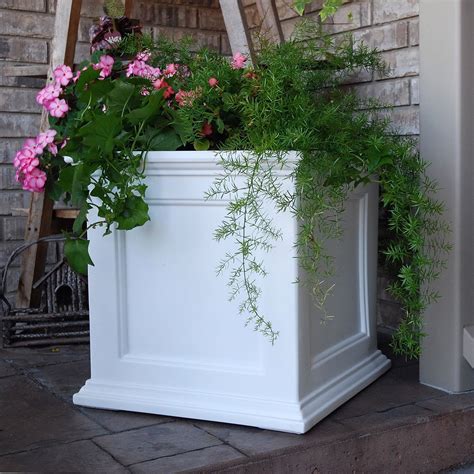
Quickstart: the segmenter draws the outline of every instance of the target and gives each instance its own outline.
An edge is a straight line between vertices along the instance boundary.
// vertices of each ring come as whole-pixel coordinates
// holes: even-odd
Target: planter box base
[[[294,404],[248,397],[244,398],[220,393],[182,392],[164,387],[153,387],[104,383],[88,380],[84,386],[73,398],[74,404],[93,408],[131,411],[245,425],[261,428],[303,434],[337,408],[373,382],[390,368],[390,362],[380,351],[376,351],[373,355],[326,386],[320,387],[300,402]]]

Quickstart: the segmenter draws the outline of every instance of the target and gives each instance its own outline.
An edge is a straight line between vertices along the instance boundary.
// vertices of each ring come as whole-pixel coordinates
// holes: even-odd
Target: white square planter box
[[[333,243],[330,251],[336,258],[335,290],[327,305],[336,318],[323,326],[311,301],[308,288],[294,283],[300,271],[295,254],[297,224],[291,212],[275,214],[275,222],[283,231],[284,237],[265,258],[268,275],[262,282],[261,310],[280,333],[273,347],[265,337],[244,326],[245,318],[238,315],[236,304],[229,303],[226,277],[216,277],[215,268],[226,252],[228,243],[217,243],[212,236],[225,214],[227,201],[205,201],[204,194],[221,171],[215,152],[151,152],[148,157],[147,178],[151,223],[128,232],[114,231],[112,235],[103,238],[101,229],[90,231],[91,254],[96,266],[90,268],[91,378],[74,397],[74,403],[90,407],[143,412],[248,425],[291,432],[303,433],[386,371],[391,363],[377,350],[375,312],[377,240],[377,187],[372,185],[354,192],[347,203],[344,217],[345,239]]]

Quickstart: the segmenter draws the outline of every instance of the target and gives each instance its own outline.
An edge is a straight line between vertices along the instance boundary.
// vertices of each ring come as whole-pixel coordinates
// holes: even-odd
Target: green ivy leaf
[[[194,141],[194,147],[196,151],[204,151],[209,150],[210,146],[210,143],[208,139],[200,139]]]
[[[89,207],[86,201],[82,206],[78,215],[74,221],[73,226],[73,232],[76,234],[80,234],[83,230],[84,224],[86,221],[89,208]]]
[[[98,79],[100,72],[99,70],[96,70],[91,66],[86,69],[87,70],[82,71],[80,76],[76,84],[76,90],[78,94],[78,95],[83,91],[84,91],[86,85],[93,81]]]
[[[87,275],[88,265],[94,265],[90,257],[89,252],[89,241],[81,239],[68,239],[65,243],[64,249],[64,253],[68,263],[73,270],[81,274]]]
[[[322,8],[319,14],[321,18],[322,21],[324,21],[331,16],[335,14],[342,4],[344,0],[326,0],[324,3]]]
[[[217,127],[217,131],[222,134],[224,132],[225,128],[225,124],[223,120],[219,117],[216,121]]]
[[[135,228],[135,227],[144,225],[150,218],[148,212],[149,208],[143,198],[135,195],[131,195],[126,198],[123,203],[123,207],[119,215],[116,216],[116,220],[119,230],[129,230]]]
[[[83,143],[89,147],[98,148],[106,154],[110,154],[114,148],[114,139],[122,129],[120,117],[112,114],[108,115],[105,114],[95,117],[95,119],[79,129],[78,134],[84,138]]]
[[[323,4],[322,8],[319,14],[323,22],[329,17],[335,14],[342,4],[344,0],[326,0]],[[294,0],[293,4],[293,8],[301,17],[304,13],[305,7],[313,1],[311,0]]]
[[[163,92],[162,90],[153,92],[149,96],[145,96],[148,98],[148,103],[143,107],[135,109],[126,115],[127,119],[133,124],[137,124],[142,122],[146,122],[159,112],[164,103]]]
[[[91,172],[90,168],[81,163],[78,165],[73,167],[73,173],[72,182],[70,186],[71,200],[72,204],[76,206],[82,206],[86,200],[88,195],[88,187],[90,182],[91,176]]]
[[[165,129],[154,136],[151,140],[149,144],[149,149],[157,151],[174,151],[178,149],[183,144],[180,138],[173,129]]]
[[[310,3],[311,3],[312,0],[295,0],[293,4],[293,7],[296,12],[301,16],[304,14],[304,10],[306,5]]]
[[[113,81],[113,89],[109,92],[107,105],[111,111],[121,113],[125,106],[130,100],[135,91],[135,86],[131,83],[119,80]]]

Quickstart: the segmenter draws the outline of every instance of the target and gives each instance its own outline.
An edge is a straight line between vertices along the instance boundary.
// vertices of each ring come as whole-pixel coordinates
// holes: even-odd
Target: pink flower
[[[73,82],[76,83],[78,79],[79,79],[82,72],[87,70],[87,67],[83,67],[81,71],[77,71],[76,74],[73,79]]]
[[[20,174],[27,173],[39,165],[39,160],[36,155],[31,149],[27,148],[23,148],[16,154],[14,160],[13,164]]]
[[[175,92],[171,86],[168,86],[165,90],[163,94],[164,99],[167,99],[171,97]]]
[[[139,54],[136,59],[129,64],[127,68],[126,74],[127,78],[133,75],[145,78],[151,81],[156,81],[161,74],[161,70],[159,68],[155,68],[147,64],[144,60],[139,59],[137,58],[143,57]]]
[[[140,90],[140,94],[143,96],[147,96],[150,95],[150,90],[146,89],[148,88],[142,87],[141,92]]]
[[[199,97],[202,91],[199,88],[198,90],[184,91],[180,89],[178,92],[175,96],[176,102],[177,102],[179,106],[183,107],[184,106],[191,106],[196,98]]]
[[[50,151],[52,155],[56,156],[58,152],[58,148],[56,144],[54,143],[49,143],[47,147],[49,151]]]
[[[150,57],[150,52],[146,50],[137,54],[136,57],[137,60],[140,61],[147,62]]]
[[[157,90],[170,87],[169,86],[169,84],[164,80],[166,79],[160,78],[162,79],[157,79],[157,80],[153,82],[153,87]]]
[[[73,75],[72,71],[70,67],[65,65],[61,65],[56,68],[53,72],[54,77],[57,85],[66,86],[68,85],[70,81],[73,77]]]
[[[210,125],[207,121],[203,123],[201,131],[201,135],[204,136],[208,136],[212,134],[213,132],[213,128],[211,124]]]
[[[69,109],[68,105],[64,99],[55,99],[49,103],[48,104],[48,110],[51,116],[58,118],[60,118],[64,117],[67,113]]]
[[[55,137],[57,133],[56,130],[51,129],[39,134],[36,138],[36,145],[40,147],[41,147],[41,152],[47,146],[53,143]]]
[[[215,87],[217,86],[219,82],[215,77],[211,77],[208,81],[208,82],[211,87]]]
[[[239,52],[238,52],[234,54],[233,59],[231,63],[231,67],[234,69],[241,69],[245,67],[245,64],[247,60],[247,57]]]
[[[42,192],[44,189],[46,183],[47,177],[45,172],[35,167],[31,172],[29,172],[23,176],[23,180],[22,184],[24,189],[33,192]]]
[[[36,101],[41,105],[45,106],[47,109],[47,103],[59,97],[62,92],[62,88],[55,84],[50,84],[44,88],[38,93],[36,97]]]
[[[114,59],[112,56],[108,55],[104,55],[100,57],[99,63],[94,64],[93,67],[96,70],[100,70],[100,75],[99,79],[102,80],[111,75],[113,66],[114,64]]]
[[[129,77],[132,75],[141,76],[147,71],[147,66],[145,62],[140,60],[137,60],[133,61],[128,65],[127,70],[126,76]]]
[[[167,65],[164,71],[164,75],[168,78],[174,76],[177,72],[177,65],[176,65],[172,63]]]

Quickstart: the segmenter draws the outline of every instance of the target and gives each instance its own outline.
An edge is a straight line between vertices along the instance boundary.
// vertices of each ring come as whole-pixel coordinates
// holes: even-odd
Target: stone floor
[[[474,392],[460,395],[449,395],[417,383],[418,365],[395,359],[391,371],[343,406],[305,435],[294,435],[231,425],[150,415],[88,409],[72,406],[71,397],[89,376],[88,346],[69,346],[56,348],[30,349],[0,349],[0,472],[11,471],[106,473],[122,472],[143,473],[208,472],[282,473],[409,472],[434,472],[474,460]],[[468,466],[458,472],[473,472]]]

